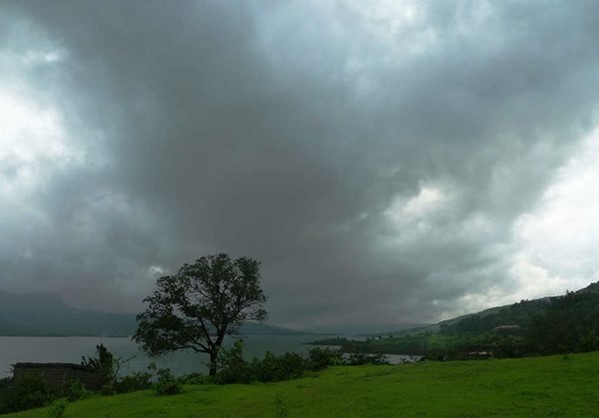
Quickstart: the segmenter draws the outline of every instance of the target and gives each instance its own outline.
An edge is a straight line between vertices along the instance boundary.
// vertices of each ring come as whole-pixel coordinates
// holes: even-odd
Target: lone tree
[[[262,307],[266,299],[260,286],[259,261],[244,257],[233,260],[226,254],[203,256],[193,264],[184,264],[176,275],[164,276],[157,279],[156,288],[151,296],[144,299],[148,305],[146,311],[137,316],[138,328],[133,337],[134,341],[141,344],[143,349],[150,355],[155,356],[182,349],[191,349],[197,352],[206,353],[210,356],[210,376],[215,375],[217,370],[216,361],[225,336],[234,333],[243,320],[265,320],[266,312]]]

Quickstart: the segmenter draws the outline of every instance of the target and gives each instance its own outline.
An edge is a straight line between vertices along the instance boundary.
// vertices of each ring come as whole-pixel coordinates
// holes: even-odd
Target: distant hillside
[[[478,335],[491,332],[498,327],[507,326],[518,327],[521,331],[525,331],[529,329],[534,318],[544,313],[550,305],[553,298],[546,297],[541,299],[525,300],[511,305],[493,308],[474,314],[460,317],[453,320],[445,321],[438,324],[438,331],[444,333],[457,333],[469,335]]]
[[[454,330],[464,331],[469,328],[473,330],[484,332],[490,331],[497,326],[504,325],[513,325],[528,326],[531,317],[544,311],[551,301],[560,296],[555,296],[522,301],[509,305],[493,307],[477,312],[463,315],[433,324],[421,326],[400,330],[399,334],[406,334],[418,332],[434,332]],[[597,284],[593,284],[586,288],[577,292],[583,292]],[[597,290],[599,293],[599,286]]]
[[[589,295],[589,297],[599,296],[599,282],[590,284],[586,287],[562,296],[545,297],[531,300],[523,300],[514,304],[490,308],[476,313],[465,315],[437,323],[428,327],[419,328],[418,331],[432,331],[453,332],[478,335],[489,332],[499,326],[506,325],[518,325],[524,332],[530,327],[533,319],[539,316],[555,305],[557,301],[562,299],[567,296],[582,295]],[[408,331],[414,331],[414,329]]]
[[[599,296],[599,282],[595,282],[590,284],[586,287],[573,292],[569,292],[565,295],[539,298],[530,300],[523,300],[514,304],[490,308],[479,312],[458,317],[440,322],[429,327],[420,328],[419,331],[440,331],[438,330],[465,332],[480,333],[488,332],[501,325],[518,325],[525,330],[531,325],[531,319],[545,312],[559,300],[567,296],[582,295]]]
[[[126,336],[132,334],[136,327],[135,314],[97,312],[78,309],[65,304],[57,295],[41,293],[35,294],[11,294],[0,291],[0,335],[25,336],[61,336],[65,335],[76,336]]]
[[[0,336],[128,336],[133,334],[137,327],[136,315],[132,313],[113,313],[89,311],[75,308],[66,304],[59,296],[47,293],[15,294],[0,291]],[[239,333],[245,335],[293,335],[304,333],[293,329],[257,323],[245,323],[239,329]]]
[[[479,353],[484,356],[507,357],[519,357],[527,355],[566,353],[599,350],[599,282],[566,295],[521,301],[512,305],[491,308],[478,313],[462,316],[430,326],[413,328],[403,332],[371,338],[365,341],[340,338],[319,340],[313,343],[341,346],[343,351],[350,352],[393,354],[417,354],[439,359],[463,359]]]
[[[242,335],[298,335],[305,334],[305,332],[289,328],[272,325],[257,323],[249,323],[249,322],[241,325],[238,330],[238,333]]]
[[[370,336],[386,334],[396,334],[404,330],[428,326],[428,324],[346,324],[342,325],[336,325],[312,327],[304,329],[307,333],[320,334],[331,334],[351,336]]]

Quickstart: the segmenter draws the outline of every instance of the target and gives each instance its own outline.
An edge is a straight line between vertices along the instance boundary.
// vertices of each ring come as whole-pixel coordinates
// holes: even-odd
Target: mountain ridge
[[[0,336],[99,336],[124,337],[132,335],[137,328],[136,313],[117,313],[86,310],[70,306],[58,295],[50,293],[11,293],[0,290]],[[240,326],[239,335],[299,335],[305,332],[289,328],[274,325],[257,323],[245,323]]]

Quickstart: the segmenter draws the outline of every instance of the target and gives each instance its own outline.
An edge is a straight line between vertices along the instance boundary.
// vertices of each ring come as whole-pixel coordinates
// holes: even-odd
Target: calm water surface
[[[116,356],[126,360],[121,370],[121,374],[126,374],[138,371],[146,371],[147,365],[152,361],[156,363],[158,367],[169,367],[178,375],[194,372],[208,372],[205,364],[208,360],[207,355],[186,351],[181,351],[156,359],[150,359],[128,338],[98,337],[0,337],[0,377],[5,377],[11,375],[11,365],[18,362],[59,362],[80,363],[83,356],[95,356],[95,346],[102,343]],[[263,335],[244,336],[246,357],[250,358],[254,356],[262,357],[267,350],[280,355],[285,352],[306,352],[310,347],[302,343],[321,339],[327,336],[319,335],[287,335],[281,336]],[[227,340],[224,346],[229,346],[233,343]]]

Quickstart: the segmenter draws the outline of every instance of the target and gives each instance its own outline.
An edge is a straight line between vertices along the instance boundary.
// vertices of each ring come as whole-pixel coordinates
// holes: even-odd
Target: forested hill
[[[507,306],[492,308],[481,312],[442,322],[438,324],[439,331],[443,333],[456,333],[470,335],[479,335],[502,329],[518,328],[523,332],[528,331],[532,325],[549,311],[565,310],[571,305],[581,303],[581,300],[596,300],[599,306],[599,281],[575,292],[569,292],[565,295],[529,300],[523,300],[517,303]],[[590,306],[580,307],[579,312],[573,312],[573,321],[582,320],[591,313],[589,310]]]
[[[137,326],[135,313],[120,313],[98,312],[78,309],[68,305],[57,295],[47,293],[15,294],[0,291],[0,336],[127,336],[132,335]],[[239,329],[239,333],[245,335],[285,335],[302,334],[302,332],[292,329],[257,323],[245,323]]]
[[[521,301],[512,305],[489,309],[478,313],[457,318],[439,323],[431,327],[421,327],[387,336],[383,335],[366,341],[353,341],[340,338],[317,341],[320,344],[340,345],[344,351],[352,352],[396,354],[417,354],[426,355],[430,358],[466,358],[473,353],[484,353],[498,357],[516,357],[531,355],[577,352],[599,350],[599,282],[590,285],[583,289],[560,296]]]
[[[492,342],[496,352],[507,356],[537,354],[547,354],[599,350],[599,281],[575,292],[568,292],[562,296],[523,301],[501,309],[490,315],[472,315],[453,324],[440,327],[439,333],[443,335],[463,338],[474,337],[482,341],[486,339],[486,347]]]
[[[546,310],[553,298],[543,298],[532,300],[523,300],[512,305],[497,308],[492,312],[479,313],[463,317],[457,321],[449,322],[443,322],[439,324],[439,332],[444,333],[457,333],[471,335],[478,335],[490,332],[496,329],[506,328],[510,327],[525,330],[529,329],[532,319]]]

